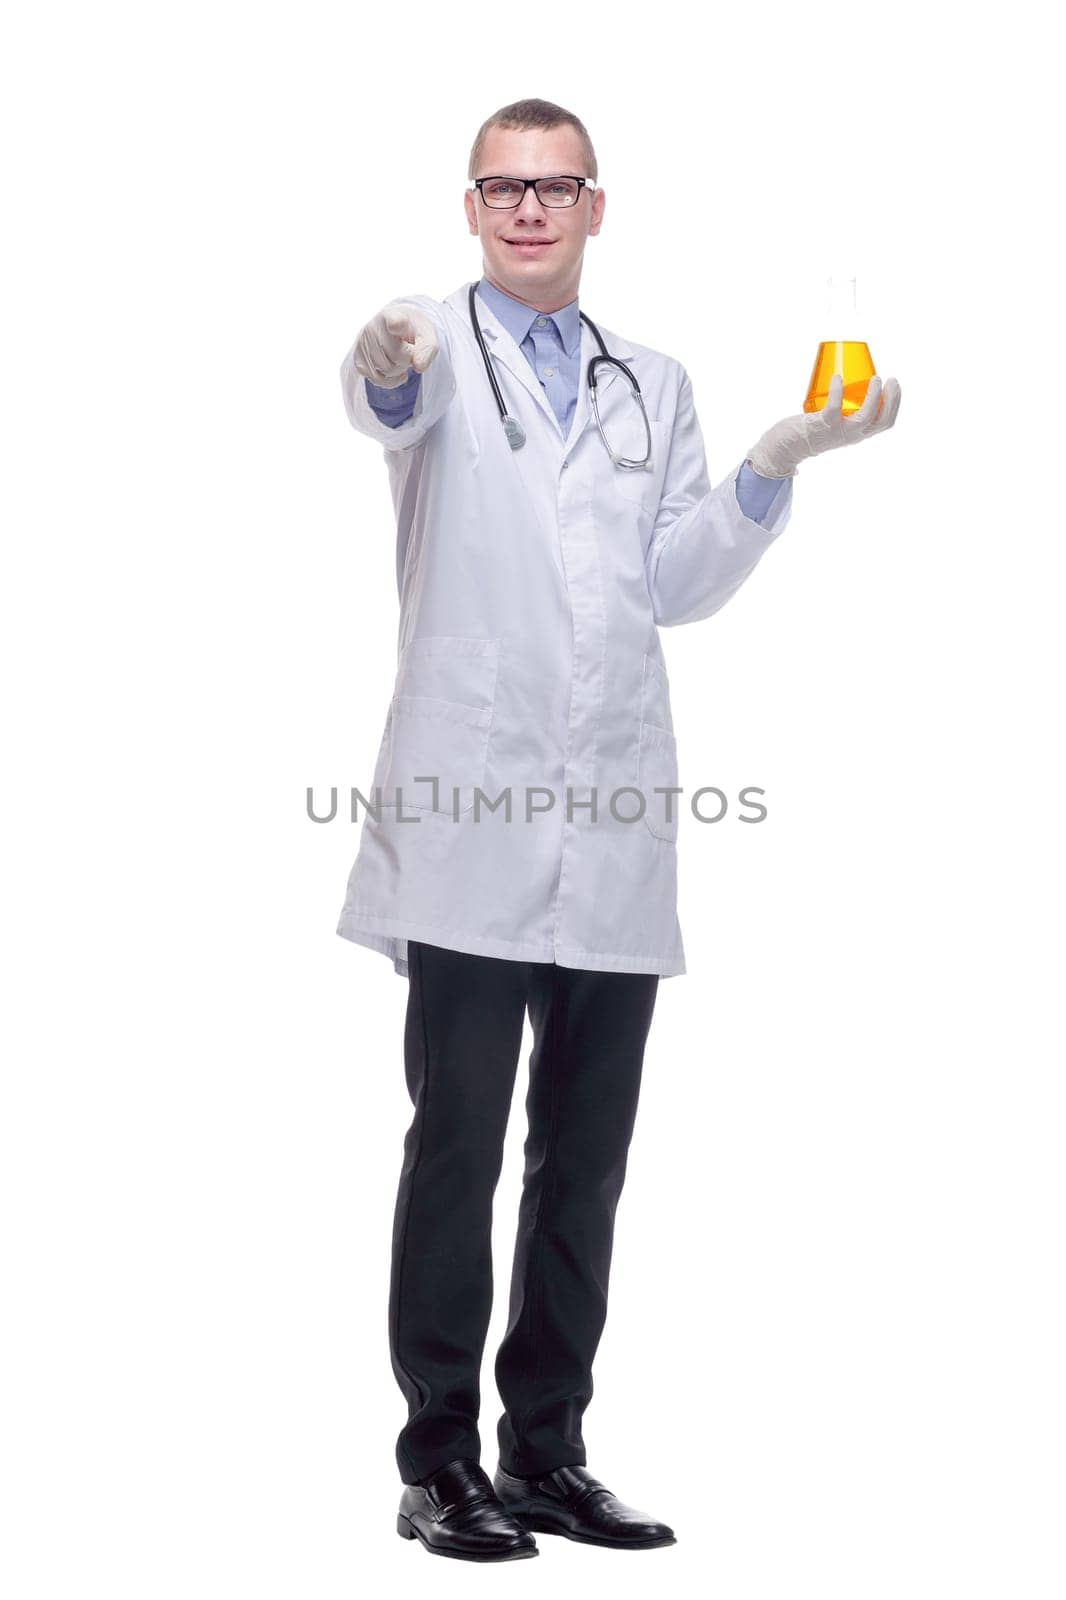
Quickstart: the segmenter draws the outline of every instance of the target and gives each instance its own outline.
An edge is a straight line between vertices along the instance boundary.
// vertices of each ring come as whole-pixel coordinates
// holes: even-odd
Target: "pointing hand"
[[[438,335],[432,322],[420,309],[402,302],[391,302],[368,322],[359,334],[353,354],[353,365],[360,375],[380,387],[392,388],[404,383],[409,366],[422,373],[437,355],[439,347]]]

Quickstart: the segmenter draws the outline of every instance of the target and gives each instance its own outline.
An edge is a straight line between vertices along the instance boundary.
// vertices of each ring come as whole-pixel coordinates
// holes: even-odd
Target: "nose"
[[[546,221],[545,209],[537,196],[534,188],[528,187],[520,204],[515,210],[514,215],[526,221]]]

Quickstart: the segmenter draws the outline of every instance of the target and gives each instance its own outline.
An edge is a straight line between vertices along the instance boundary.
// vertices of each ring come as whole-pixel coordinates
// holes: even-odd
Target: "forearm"
[[[749,516],[740,503],[738,489],[739,469],[663,526],[657,526],[645,565],[656,624],[669,626],[704,620],[722,607],[753,572],[763,554],[784,529],[792,510],[792,479],[774,489],[764,524]]]

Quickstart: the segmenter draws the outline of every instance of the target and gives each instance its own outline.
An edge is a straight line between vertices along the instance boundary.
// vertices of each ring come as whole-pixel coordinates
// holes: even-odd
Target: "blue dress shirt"
[[[478,282],[477,291],[519,347],[536,375],[559,422],[564,439],[568,437],[575,410],[580,380],[581,327],[578,298],[550,314],[542,313],[505,293],[483,278]],[[422,376],[411,368],[404,383],[394,388],[383,388],[365,380],[368,402],[379,420],[393,428],[412,417]],[[744,462],[737,473],[736,488],[738,503],[743,514],[761,526],[784,480],[768,478],[757,473]]]

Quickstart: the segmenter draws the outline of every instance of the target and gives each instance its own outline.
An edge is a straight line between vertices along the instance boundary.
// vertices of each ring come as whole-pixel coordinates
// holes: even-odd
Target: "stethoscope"
[[[629,367],[619,359],[609,355],[598,329],[583,311],[578,314],[592,332],[602,353],[589,359],[587,381],[591,406],[600,435],[613,463],[624,470],[642,470],[650,464],[652,440],[650,427],[639,384]],[[605,364],[619,368],[630,384],[631,391],[639,406],[645,427],[647,446],[644,459],[632,459],[619,456],[612,450],[601,421],[598,407],[596,368]],[[495,373],[484,342],[475,305],[476,284],[472,284],[468,292],[470,319],[493,391],[504,430],[512,450],[519,450],[526,442],[526,435],[517,418],[507,412]]]

